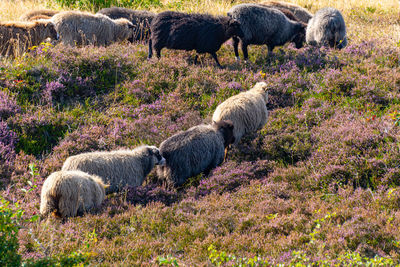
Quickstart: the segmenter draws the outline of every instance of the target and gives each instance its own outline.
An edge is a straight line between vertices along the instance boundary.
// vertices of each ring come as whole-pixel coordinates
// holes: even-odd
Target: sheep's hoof
[[[240,57],[236,57],[236,61],[239,62],[240,62]]]

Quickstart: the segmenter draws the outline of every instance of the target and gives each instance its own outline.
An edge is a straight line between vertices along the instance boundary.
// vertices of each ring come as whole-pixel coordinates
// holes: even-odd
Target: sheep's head
[[[148,153],[148,155],[151,156],[154,163],[156,165],[164,166],[166,164],[166,160],[161,154],[158,148],[154,146],[149,146],[147,147]]]
[[[50,38],[54,40],[56,40],[58,39],[58,35],[53,22],[49,19],[41,19],[36,22],[40,24],[42,28],[41,33],[42,40],[47,39],[45,38]]]
[[[264,82],[259,82],[257,83],[256,83],[254,87],[250,90],[252,90],[263,95],[264,95],[266,104],[268,101],[268,93],[267,91],[268,87],[266,83]]]
[[[347,46],[347,39],[345,36],[344,39],[339,41],[337,45],[335,46],[339,49],[342,49]]]
[[[295,44],[296,48],[298,49],[302,47],[306,39],[306,31],[307,25],[303,23],[297,23],[295,27],[295,34],[293,39],[292,40]]]
[[[235,139],[233,131],[234,127],[233,122],[229,120],[222,120],[217,122],[213,121],[213,127],[214,127],[223,135],[224,141],[224,146],[227,147],[231,144],[235,142]]]
[[[130,21],[125,18],[118,18],[120,19],[115,19],[114,22],[119,26],[115,33],[116,35],[116,39],[120,41],[126,40],[132,38],[134,31],[135,27],[134,26]]]
[[[226,33],[228,37],[236,36],[240,38],[244,37],[244,34],[241,28],[240,22],[234,19],[230,18],[229,17]]]

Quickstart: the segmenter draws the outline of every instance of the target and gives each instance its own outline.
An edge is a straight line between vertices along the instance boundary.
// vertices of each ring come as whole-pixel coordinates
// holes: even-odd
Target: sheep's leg
[[[198,54],[196,53],[194,60],[194,64],[197,65],[198,58]]]
[[[239,52],[238,53],[239,38],[235,37],[231,38],[233,39],[233,43],[235,56],[237,61],[240,61]]]
[[[224,158],[223,162],[225,162],[227,157],[228,149],[229,151],[229,146],[227,146],[224,151]]]
[[[241,44],[242,49],[243,53],[244,60],[248,60],[248,51],[247,47],[248,45],[242,41]]]
[[[271,45],[267,45],[268,49],[268,56],[272,56],[273,54],[273,52],[274,46]]]
[[[219,62],[217,56],[215,52],[211,52],[213,53],[210,53],[216,62],[218,66],[218,67],[222,69],[222,67]]]
[[[153,54],[152,49],[152,41],[150,38],[148,45],[149,48],[147,49],[149,50],[148,55],[148,59],[151,59]]]
[[[156,55],[159,60],[161,57],[161,49],[155,49],[156,51]]]

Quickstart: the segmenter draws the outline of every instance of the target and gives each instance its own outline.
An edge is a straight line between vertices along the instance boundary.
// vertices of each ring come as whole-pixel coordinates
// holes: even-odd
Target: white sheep
[[[235,145],[239,142],[243,135],[256,131],[261,128],[266,124],[268,116],[268,111],[266,105],[268,100],[267,85],[263,82],[259,82],[251,89],[245,92],[243,92],[229,98],[219,105],[217,107],[213,115],[212,120],[216,122],[224,120],[231,120],[234,126],[233,132],[235,139]]]
[[[41,193],[40,214],[45,217],[53,213],[53,216],[62,218],[71,217],[99,208],[105,197],[105,186],[99,176],[92,175],[79,171],[59,171],[51,174],[45,181],[42,188]]]
[[[134,25],[126,19],[122,18],[113,20],[106,16],[101,14],[92,14],[87,12],[71,11],[65,11],[57,14],[52,17],[52,20],[59,35],[60,39],[64,44],[72,46],[79,45],[89,45],[106,46],[116,42],[120,42],[132,37]]]
[[[107,152],[93,152],[85,153],[69,157],[63,164],[62,170],[80,170],[92,174],[100,176],[104,182],[110,185],[106,193],[115,192],[127,185],[134,186],[140,186],[155,165],[161,165],[165,164],[165,159],[160,154],[158,148],[151,146],[141,146],[131,150],[119,150]]]

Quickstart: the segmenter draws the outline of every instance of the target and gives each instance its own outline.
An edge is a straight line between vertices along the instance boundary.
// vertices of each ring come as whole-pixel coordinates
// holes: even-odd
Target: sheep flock
[[[0,22],[0,56],[14,58],[29,51],[29,47],[38,45],[42,42],[47,41],[55,45],[78,46],[90,45],[99,46],[107,46],[117,42],[144,42],[148,44],[148,61],[152,58],[154,52],[159,59],[163,48],[178,50],[196,51],[195,65],[199,54],[207,53],[211,55],[220,69],[221,67],[216,53],[226,41],[232,38],[236,59],[240,60],[238,48],[240,43],[244,59],[248,60],[248,45],[267,45],[269,54],[273,52],[274,48],[292,41],[298,49],[306,44],[320,47],[325,46],[341,49],[347,45],[346,28],[344,20],[339,10],[332,8],[323,8],[314,15],[300,6],[278,1],[241,4],[232,7],[225,15],[193,14],[171,11],[165,11],[158,14],[152,12],[118,7],[104,8],[95,14],[87,12],[75,11],[33,10],[20,17],[20,21]],[[268,117],[268,85],[260,81],[247,91],[228,98],[216,108],[211,121],[174,134],[157,146],[143,145],[130,150],[100,151],[79,154],[69,157],[64,163],[62,170],[52,173],[46,180],[42,188],[40,213],[44,218],[51,214],[64,218],[83,214],[100,208],[106,194],[121,191],[126,186],[139,186],[143,184],[148,174],[154,169],[159,179],[173,186],[181,186],[191,177],[202,173],[206,174],[223,162],[230,146],[238,144],[243,136],[256,132],[266,124]]]

